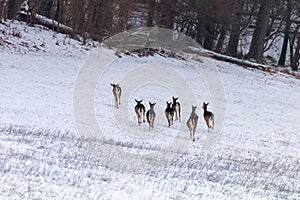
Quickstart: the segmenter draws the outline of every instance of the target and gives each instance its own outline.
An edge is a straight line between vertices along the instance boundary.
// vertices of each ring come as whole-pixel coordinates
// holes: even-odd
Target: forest
[[[79,35],[84,46],[87,39],[102,41],[106,38],[118,33],[135,28],[144,27],[157,27],[171,29],[178,31],[185,34],[194,39],[206,49],[223,54],[238,58],[246,59],[263,64],[265,61],[264,52],[280,42],[280,56],[275,58],[274,65],[284,67],[288,67],[295,71],[299,69],[300,53],[300,7],[299,0],[108,0],[5,0],[0,0],[0,13],[1,23],[5,23],[6,20],[25,20],[30,26],[38,23],[36,16],[41,15],[46,17],[59,24],[65,25],[71,28],[71,35]],[[20,11],[25,4],[29,7],[25,10],[28,14],[26,18],[20,16]],[[249,37],[249,43],[241,39],[245,37]],[[53,29],[60,31],[59,29],[53,25]]]

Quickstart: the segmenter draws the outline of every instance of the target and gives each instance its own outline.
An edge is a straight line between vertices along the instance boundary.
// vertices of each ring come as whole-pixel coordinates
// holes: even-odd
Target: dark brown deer
[[[154,112],[154,107],[156,104],[157,103],[153,103],[149,102],[150,108],[146,113],[147,123],[148,121],[149,126],[149,130],[153,129],[154,127],[154,122],[156,115],[155,110]]]
[[[137,115],[138,121],[138,123],[139,127],[142,122],[142,118],[144,123],[145,123],[145,114],[146,110],[144,105],[142,103],[143,100],[138,101],[138,100],[135,99],[135,100],[137,104],[135,107],[135,111]]]
[[[115,105],[117,109],[119,109],[120,101],[122,90],[120,86],[118,85],[120,84],[116,84],[112,83],[111,86],[113,87],[112,92],[114,96],[115,101]]]
[[[168,123],[169,128],[172,124],[173,125],[174,110],[173,109],[171,106],[172,103],[171,102],[167,102],[167,108],[165,110],[165,115],[167,119]]]
[[[173,99],[172,107],[175,113],[174,112],[175,116],[175,119],[181,121],[181,116],[180,111],[181,113],[181,107],[179,102],[177,102],[177,101],[179,97],[175,98],[173,95],[172,99]]]
[[[209,103],[207,103],[203,102],[203,106],[204,114],[203,114],[205,122],[206,122],[208,128],[208,132],[210,129],[214,129],[214,114],[212,112],[208,111],[207,112],[207,107]]]
[[[189,129],[190,133],[190,137],[191,137],[194,142],[195,140],[195,134],[197,127],[198,122],[198,118],[199,118],[195,111],[197,107],[196,106],[192,106],[192,111],[189,118],[187,122],[187,126]]]

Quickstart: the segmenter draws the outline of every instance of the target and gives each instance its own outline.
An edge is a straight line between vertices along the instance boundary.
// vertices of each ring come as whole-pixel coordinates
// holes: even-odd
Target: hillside
[[[191,56],[181,60],[157,55],[146,57],[132,55],[117,57],[112,50],[103,47],[96,52],[94,45],[83,46],[77,41],[38,26],[30,27],[16,21],[8,27],[1,24],[0,47],[1,56],[0,61],[1,76],[0,101],[0,199],[231,199],[300,199],[300,154],[299,150],[300,138],[299,132],[300,128],[299,118],[300,80],[282,73],[272,74],[252,69],[246,69],[234,64],[215,60],[208,57],[201,57],[198,61]],[[81,83],[85,84],[98,74],[92,74],[93,70],[111,58],[115,59],[96,80],[93,102],[89,104],[77,104],[79,98],[84,98],[89,91],[77,90],[81,71],[84,66],[88,75]],[[135,99],[144,99],[144,103],[148,110],[148,101],[156,102],[157,119],[153,131],[149,131],[147,124],[138,125],[134,111]],[[173,96],[178,96],[182,107],[182,122],[175,121],[173,126],[169,128],[163,112],[167,102]],[[186,123],[193,104],[197,106],[197,112],[200,118],[195,143],[190,138]],[[210,102],[208,109],[216,114],[216,130],[208,133],[202,116],[202,105],[203,101]],[[120,81],[124,91],[120,110],[114,109],[110,83]],[[81,131],[80,127],[91,126],[94,118],[103,135]],[[204,76],[209,75],[215,67],[222,81],[214,84]],[[77,114],[92,108],[95,115],[84,115],[79,119]],[[94,55],[98,59],[93,62],[89,61]],[[193,96],[179,96],[190,92]],[[215,92],[219,92],[220,96],[211,96]],[[224,113],[224,122],[220,119]],[[83,96],[76,96],[78,91]]]

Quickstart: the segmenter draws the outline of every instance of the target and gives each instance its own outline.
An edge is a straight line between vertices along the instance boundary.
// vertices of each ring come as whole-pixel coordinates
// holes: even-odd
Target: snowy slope
[[[1,25],[1,30],[20,33],[22,37],[2,33],[0,49],[1,54],[0,61],[1,78],[0,99],[0,199],[300,199],[300,155],[299,146],[300,142],[299,103],[300,95],[299,91],[300,81],[289,76],[280,73],[272,75],[258,71],[245,69],[238,66],[202,57],[199,63],[194,60],[185,61],[157,56],[151,57],[125,56],[115,60],[96,83],[94,104],[96,120],[105,137],[92,139],[77,132],[74,115],[74,89],[80,70],[92,51],[82,46],[78,42],[39,27],[27,27],[18,22],[14,22],[9,29]],[[180,95],[179,99],[183,107],[182,122],[176,121],[172,127],[168,129],[163,112],[166,101],[170,101],[172,96],[178,95],[179,91],[173,91],[160,84],[132,85],[133,91],[127,94],[124,85],[125,98],[122,102],[121,108],[118,112],[113,106],[110,83],[127,77],[141,66],[153,65],[153,63],[171,68],[188,83],[196,97],[197,111],[200,117],[199,125],[196,135],[196,140],[193,144],[185,124],[191,110],[188,100]],[[202,102],[212,100],[204,77],[199,76],[195,69],[209,70],[210,65],[217,66],[223,82],[225,94],[225,118],[221,132],[207,133],[201,107]],[[173,139],[181,129],[185,134],[179,137],[188,146],[168,164],[158,166],[153,170],[137,173],[117,167],[110,164],[135,166],[130,157],[156,151],[158,155],[164,155],[166,147],[171,144]],[[146,123],[138,128],[134,111],[134,98],[143,99],[147,109],[149,100],[157,102],[156,111],[158,115],[154,131],[149,131]],[[203,146],[207,139],[216,137],[208,152],[203,152]],[[119,111],[126,112],[128,116],[121,124],[116,115]],[[104,49],[101,59],[115,56],[111,50]],[[110,149],[118,149],[129,154],[114,155]],[[216,112],[218,105],[210,104],[208,109]],[[133,131],[129,132],[123,129],[123,123]],[[94,149],[102,150],[95,154]]]

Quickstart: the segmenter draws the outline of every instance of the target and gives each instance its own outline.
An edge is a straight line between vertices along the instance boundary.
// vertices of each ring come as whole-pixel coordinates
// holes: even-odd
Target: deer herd
[[[156,116],[154,109],[156,103],[149,102],[150,109],[146,112],[146,108],[142,102],[144,100],[139,100],[135,99],[136,105],[134,109],[137,116],[138,121],[138,125],[146,122],[145,117],[149,125],[149,129],[152,130],[154,127],[154,123]],[[181,107],[178,101],[178,96],[176,99],[173,95],[172,102],[166,102],[167,106],[165,110],[165,115],[168,123],[168,127],[172,126],[174,118],[180,122],[181,122]],[[190,132],[190,136],[194,142],[195,140],[195,133],[197,128],[198,122],[198,116],[196,112],[197,106],[192,106],[192,111],[188,120],[187,121],[187,126]],[[206,109],[209,103],[203,102],[202,107],[204,111],[203,116],[207,126],[208,132],[214,128],[214,114]],[[112,90],[115,102],[115,108],[119,109],[122,90],[119,84],[112,83],[111,86],[113,87]]]

